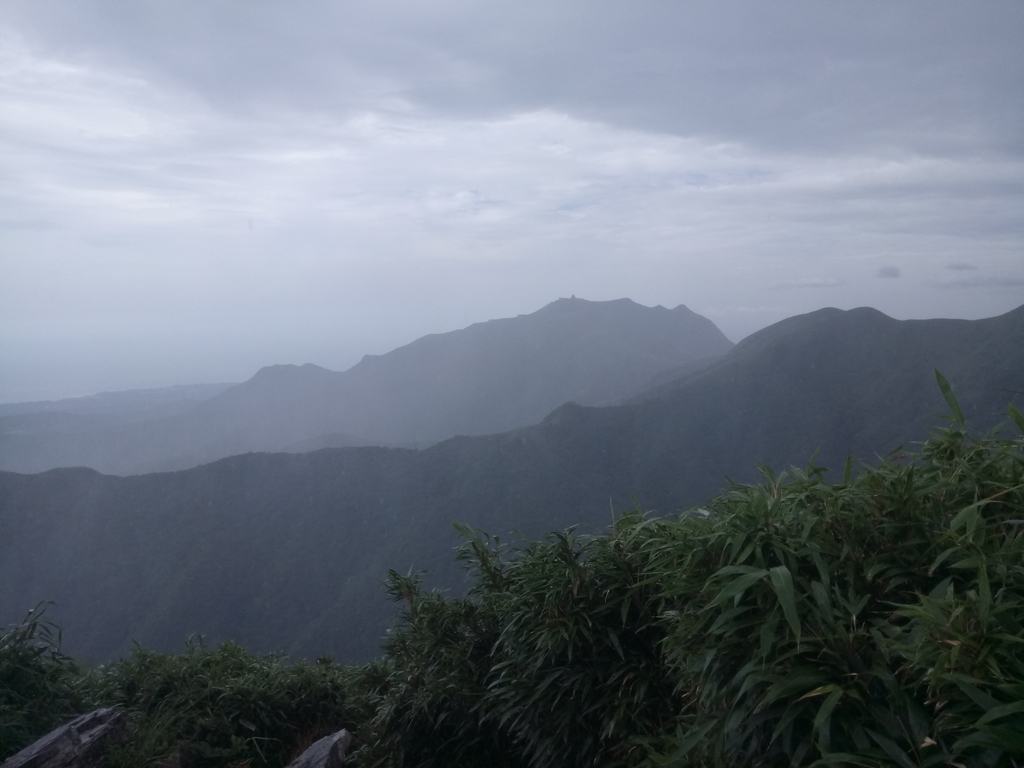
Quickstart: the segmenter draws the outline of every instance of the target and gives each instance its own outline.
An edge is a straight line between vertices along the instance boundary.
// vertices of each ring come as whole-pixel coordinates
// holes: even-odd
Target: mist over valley
[[[423,2],[10,0],[0,2],[0,768],[814,768],[818,766],[1014,768],[1024,765],[1024,21],[1024,2],[929,0],[848,4],[793,0]]]
[[[187,387],[35,404],[0,406],[0,469],[32,473],[60,466],[87,466],[113,475],[180,469],[239,453],[364,445],[424,446],[457,435],[489,434],[536,423],[561,404],[601,405],[635,395],[656,378],[706,366],[733,346],[712,323],[681,305],[672,310],[644,307],[631,301],[595,302],[564,298],[528,315],[476,324],[458,331],[424,337],[384,355],[367,357],[344,373],[333,372],[314,365],[271,365],[240,385]]]
[[[507,537],[575,527],[598,533],[635,504],[655,515],[673,516],[723,491],[730,482],[755,482],[762,463],[778,471],[810,461],[838,473],[850,455],[871,463],[904,444],[926,439],[946,407],[933,375],[937,368],[951,381],[973,432],[980,434],[1006,421],[1006,404],[1024,398],[1024,307],[991,319],[897,321],[873,309],[824,309],[770,326],[733,346],[710,322],[685,309],[646,308],[624,299],[605,303],[563,298],[535,313],[423,339],[339,374],[312,366],[276,366],[190,406],[193,410],[104,432],[72,434],[71,446],[102,446],[103,456],[151,457],[190,436],[200,446],[270,447],[278,453],[244,453],[183,471],[116,477],[83,468],[0,474],[0,595],[0,621],[10,622],[41,600],[53,600],[69,651],[93,661],[109,661],[138,643],[171,652],[192,632],[216,642],[233,639],[259,651],[360,660],[373,658],[395,612],[381,588],[386,571],[427,571],[427,582],[460,593],[464,580],[453,558],[456,521]],[[356,424],[377,437],[437,444],[421,448],[347,447],[359,441],[328,430]],[[58,448],[68,434],[45,435]],[[9,436],[6,456],[21,456]]]

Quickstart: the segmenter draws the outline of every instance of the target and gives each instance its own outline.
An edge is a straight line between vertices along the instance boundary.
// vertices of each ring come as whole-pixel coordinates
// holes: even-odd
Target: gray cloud
[[[1006,276],[1002,277],[983,277],[943,280],[936,282],[937,286],[944,289],[957,289],[961,290],[982,289],[989,291],[1000,291],[1014,292],[1024,286],[1024,278]]]
[[[805,288],[834,288],[841,285],[842,281],[834,278],[816,277],[801,277],[774,281],[769,284],[769,288],[776,289]]]
[[[901,277],[901,271],[899,268],[892,266],[883,266],[878,269],[876,276],[880,278],[897,278]]]
[[[780,7],[742,1],[725,8],[714,2],[635,4],[605,0],[584,4],[530,1],[511,4],[383,2],[362,5],[311,1],[299,8],[269,3],[216,2],[190,6],[97,2],[68,5],[49,0],[9,2],[8,18],[55,45],[83,47],[204,95],[209,101],[257,109],[268,103],[329,111],[365,109],[389,98],[442,114],[482,117],[557,108],[584,118],[639,129],[690,135],[710,134],[734,141],[793,148],[893,147],[1019,150],[1023,106],[1006,94],[1020,87],[1024,58],[1017,45],[1024,15],[1018,5],[989,3],[981,10],[952,2],[911,2],[867,8],[799,2]]]
[[[1024,303],[1020,285],[1001,280],[1004,290],[948,292],[938,283],[875,280],[863,254],[881,254],[916,274],[978,266],[988,274],[1014,275],[1024,243],[1024,199],[1022,6],[915,2],[866,8],[799,2],[782,7],[754,3],[525,2],[512,4],[379,2],[361,5],[311,1],[300,6],[226,0],[190,5],[10,0],[0,10],[0,337],[0,400],[202,380],[238,380],[266,363],[310,361],[338,369],[426,333],[535,309],[562,294],[689,306],[712,317],[734,340],[787,315],[820,307],[822,287],[836,306],[874,305],[896,316],[982,316]]]
[[[964,262],[955,262],[946,265],[946,269],[954,271],[975,271],[979,269],[976,265]]]

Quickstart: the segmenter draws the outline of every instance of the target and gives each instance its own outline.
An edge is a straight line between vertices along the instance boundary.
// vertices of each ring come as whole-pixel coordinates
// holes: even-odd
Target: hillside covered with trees
[[[347,668],[325,659],[294,665],[228,644],[213,651],[194,644],[181,654],[166,656],[143,650],[111,666],[84,670],[64,655],[38,615],[0,639],[0,758],[69,715],[103,703],[128,711],[132,738],[109,757],[112,768],[144,765],[185,745],[198,766],[278,766],[310,740],[343,726],[355,731],[357,766],[654,766],[925,765],[1018,766],[1024,759],[1024,439],[969,438],[957,400],[940,377],[954,420],[915,453],[899,453],[859,473],[850,468],[834,483],[817,466],[732,487],[706,505],[671,518],[653,519],[640,510],[620,516],[606,535],[578,536],[571,531],[507,543],[465,527],[459,556],[474,579],[468,595],[454,599],[422,589],[415,576],[391,573],[390,591],[404,609],[378,661]],[[1017,432],[1024,432],[1024,416],[1010,406]]]
[[[744,340],[710,367],[682,377],[627,405],[599,408],[565,404],[537,425],[494,435],[455,438],[423,450],[374,447],[323,450],[300,454],[244,454],[181,472],[115,477],[80,468],[29,475],[0,472],[0,624],[11,624],[42,599],[56,601],[52,614],[66,631],[68,651],[91,662],[107,662],[131,651],[136,641],[153,650],[170,652],[195,632],[215,643],[232,639],[260,653],[278,651],[311,659],[327,653],[347,662],[373,659],[395,612],[381,587],[385,571],[427,571],[424,584],[463,592],[467,582],[450,557],[458,541],[453,520],[505,537],[513,531],[532,537],[574,526],[587,533],[603,532],[617,513],[639,504],[654,515],[668,517],[721,493],[729,481],[754,482],[762,462],[778,470],[814,459],[834,481],[851,453],[869,464],[905,443],[924,440],[946,406],[933,381],[936,366],[948,377],[973,429],[983,433],[1002,420],[1024,377],[1024,309],[986,320],[897,321],[871,309],[826,309],[779,323]]]

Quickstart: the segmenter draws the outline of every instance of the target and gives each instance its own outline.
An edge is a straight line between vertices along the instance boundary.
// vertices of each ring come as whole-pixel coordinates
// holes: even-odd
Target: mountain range
[[[366,356],[348,371],[336,372],[310,364],[266,366],[247,382],[213,391],[205,399],[177,400],[174,408],[138,410],[81,413],[91,399],[0,407],[0,469],[33,473],[60,466],[85,466],[116,475],[181,469],[249,451],[292,451],[361,445],[425,446],[453,436],[495,433],[539,422],[548,412],[568,401],[592,406],[615,401],[637,393],[657,376],[708,364],[733,346],[713,323],[685,308],[646,307],[627,300],[592,302],[574,298],[557,300],[532,314],[480,323],[449,333],[428,335],[382,356]]]
[[[39,600],[53,599],[69,652],[99,661],[127,652],[133,640],[156,649],[177,649],[190,632],[204,633],[211,642],[232,638],[256,650],[354,660],[372,657],[394,612],[380,587],[387,570],[427,570],[426,583],[457,591],[463,582],[453,556],[455,520],[498,534],[534,536],[572,526],[599,532],[618,512],[638,504],[653,514],[669,515],[701,503],[734,482],[755,480],[762,462],[778,470],[810,461],[839,472],[850,453],[869,462],[909,441],[923,440],[948,410],[934,379],[937,368],[950,380],[972,430],[987,431],[1004,421],[1007,403],[1024,401],[1024,308],[986,320],[895,320],[873,309],[825,309],[786,320],[750,336],[710,362],[687,366],[686,360],[632,379],[643,384],[616,406],[559,405],[538,423],[493,434],[453,437],[425,448],[341,447],[302,453],[248,453],[182,471],[117,477],[82,468],[63,468],[36,474],[0,473],[0,622],[10,623]],[[617,395],[594,384],[593,398],[611,400]]]

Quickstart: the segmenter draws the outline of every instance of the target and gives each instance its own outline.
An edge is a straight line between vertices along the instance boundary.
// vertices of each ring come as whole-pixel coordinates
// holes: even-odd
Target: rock
[[[110,709],[101,709],[83,715],[56,729],[5,761],[0,768],[93,768],[101,763],[109,746],[122,738],[125,734],[126,724],[123,713]]]
[[[316,742],[286,767],[289,768],[341,768],[345,765],[347,751],[351,743],[351,735],[347,730],[343,729],[336,733],[323,738]]]
[[[170,755],[163,759],[157,764],[157,768],[193,768],[195,761],[193,754],[193,750],[187,745],[179,745]]]

